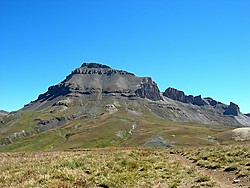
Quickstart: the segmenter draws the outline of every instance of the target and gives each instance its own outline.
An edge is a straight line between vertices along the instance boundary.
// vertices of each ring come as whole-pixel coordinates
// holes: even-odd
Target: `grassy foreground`
[[[54,151],[32,152],[0,153],[0,187],[58,187],[102,187],[106,188],[113,187],[151,187],[160,188],[189,187],[193,188],[206,187],[221,187],[228,185],[227,187],[250,187],[250,158],[249,143],[228,146],[208,147],[191,148],[181,149],[154,149],[120,148],[90,149],[75,151]],[[239,182],[232,182],[235,180]]]
[[[196,170],[184,166],[180,163],[169,158],[170,150],[154,150],[149,149],[145,150],[137,149],[98,149],[94,150],[75,151],[53,152],[0,153],[0,187],[87,187],[102,187],[106,188],[111,187],[178,187],[181,185],[190,185],[190,187],[213,187],[217,185],[210,177],[199,174]]]
[[[226,175],[233,180],[237,180],[241,182],[240,184],[245,186],[250,187],[250,144],[244,142],[239,145],[234,145],[219,147],[212,147],[196,148],[181,150],[177,151],[181,154],[198,166],[205,169],[222,173]]]

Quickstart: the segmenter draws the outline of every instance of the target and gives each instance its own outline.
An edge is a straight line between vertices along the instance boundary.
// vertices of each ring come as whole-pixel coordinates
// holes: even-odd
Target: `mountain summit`
[[[57,85],[50,87],[47,92],[39,96],[37,100],[25,107],[25,109],[40,110],[49,106],[52,100],[54,102],[62,98],[71,97],[81,97],[91,95],[97,95],[100,97],[101,95],[120,96],[129,98],[136,97],[146,98],[155,101],[159,100],[163,100],[159,90],[156,83],[149,77],[137,77],[133,74],[125,71],[112,69],[109,66],[95,63],[83,63],[81,67],[74,70],[71,74],[66,77],[66,79]]]
[[[49,87],[47,92],[39,95],[37,99],[24,106],[21,110],[9,113],[0,119],[0,150],[20,150],[20,146],[24,150],[29,150],[29,148],[61,149],[85,147],[133,146],[152,147],[152,140],[154,146],[161,147],[171,147],[171,145],[181,145],[208,144],[220,142],[231,138],[227,136],[223,137],[222,135],[227,135],[226,131],[235,127],[250,126],[250,117],[241,113],[239,107],[233,103],[229,105],[224,104],[209,97],[203,98],[200,96],[187,95],[182,91],[172,88],[165,89],[165,92],[161,93],[156,83],[149,77],[138,77],[132,73],[122,70],[116,70],[106,65],[95,63],[84,63],[79,67],[72,71],[63,81],[56,85]],[[216,141],[210,139],[218,135],[220,135]]]
[[[120,103],[123,102],[125,106],[126,106],[133,101],[139,104],[137,106],[147,106],[148,109],[157,116],[173,121],[182,122],[193,122],[205,124],[239,125],[250,125],[250,121],[248,116],[241,114],[238,106],[232,102],[228,105],[224,104],[209,97],[203,98],[200,96],[186,95],[185,93],[174,88],[168,88],[165,92],[161,93],[156,83],[149,77],[138,77],[133,74],[123,70],[117,70],[105,65],[97,63],[84,63],[79,67],[74,70],[60,83],[54,86],[51,86],[46,93],[39,95],[38,99],[25,106],[23,110],[32,112],[44,110],[50,108],[55,112],[61,111],[62,105],[64,108],[68,108],[73,105],[78,107],[77,113],[71,115],[77,117],[82,115],[82,114],[91,112],[91,116],[98,116],[106,100],[111,101],[112,105],[116,101]],[[91,104],[88,108],[82,108],[82,106],[86,106],[86,103]]]

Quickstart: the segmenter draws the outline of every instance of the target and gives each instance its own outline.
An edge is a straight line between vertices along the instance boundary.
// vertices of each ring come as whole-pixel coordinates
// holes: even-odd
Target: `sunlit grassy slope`
[[[155,115],[146,108],[137,109],[133,106],[132,110],[125,110],[124,107],[118,107],[118,112],[113,114],[108,113],[100,107],[98,116],[89,117],[84,115],[78,117],[66,124],[62,126],[42,132],[38,132],[34,127],[36,126],[39,119],[45,120],[70,114],[74,114],[77,110],[76,105],[64,111],[53,114],[48,111],[31,112],[19,111],[17,117],[13,117],[5,120],[7,123],[1,127],[0,139],[7,137],[7,136],[23,130],[29,133],[31,135],[18,139],[10,144],[0,147],[0,151],[26,151],[49,150],[56,150],[80,148],[92,148],[115,147],[135,147],[142,146],[145,142],[158,136],[162,136],[164,140],[173,146],[202,146],[222,144],[226,143],[229,139],[225,133],[231,128],[223,126],[222,125],[214,126],[191,123],[183,123],[173,122],[159,117]],[[133,113],[140,110],[140,113]]]

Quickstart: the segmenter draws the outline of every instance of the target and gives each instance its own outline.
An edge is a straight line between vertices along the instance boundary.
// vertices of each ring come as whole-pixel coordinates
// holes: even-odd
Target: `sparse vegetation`
[[[218,147],[190,148],[177,151],[179,152],[198,166],[211,170],[219,171],[226,176],[230,176],[232,181],[235,179],[240,179],[243,184],[245,183],[250,186],[249,182],[250,178],[250,170],[249,165],[250,157],[249,144],[242,142],[241,145],[220,146]]]
[[[179,162],[169,159],[169,150],[159,150],[121,149],[97,149],[91,150],[60,152],[54,152],[2,153],[0,155],[0,172],[0,187],[87,187],[174,187],[178,187],[181,185],[189,185],[195,187],[203,186],[212,187],[216,186],[215,182],[209,177],[203,176],[194,169],[183,166]]]

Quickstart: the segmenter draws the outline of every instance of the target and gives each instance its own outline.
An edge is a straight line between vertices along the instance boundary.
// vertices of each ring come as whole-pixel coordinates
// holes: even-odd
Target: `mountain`
[[[190,145],[210,145],[232,141],[228,136],[230,130],[238,127],[250,125],[250,117],[241,113],[239,107],[233,103],[227,105],[210,98],[203,98],[200,96],[185,95],[185,92],[172,88],[168,88],[165,92],[161,93],[156,83],[149,77],[138,77],[133,74],[126,71],[113,69],[109,66],[96,63],[84,63],[82,66],[74,70],[60,83],[54,86],[49,87],[47,92],[41,95],[35,100],[24,106],[21,110],[10,113],[2,119],[0,126],[0,151],[19,151],[49,149],[65,149],[74,148],[122,146],[129,147],[134,146],[149,147],[153,146],[164,147]]]
[[[78,98],[85,98],[91,96],[95,96],[99,99],[96,100],[101,100],[102,96],[120,96],[125,97],[129,99],[135,97],[147,98],[153,101],[162,100],[159,90],[156,83],[149,77],[138,78],[134,74],[119,70],[115,70],[105,65],[98,64],[94,63],[85,63],[80,67],[75,70],[63,81],[60,84],[50,87],[47,92],[39,96],[37,100],[31,103],[24,108],[24,110],[33,111],[40,110],[52,105],[58,105],[55,103],[61,100],[61,99],[70,98],[74,100]]]
[[[4,116],[8,115],[8,112],[4,111],[5,110],[0,110],[0,116]]]

